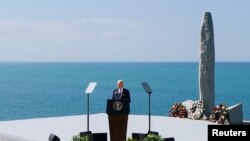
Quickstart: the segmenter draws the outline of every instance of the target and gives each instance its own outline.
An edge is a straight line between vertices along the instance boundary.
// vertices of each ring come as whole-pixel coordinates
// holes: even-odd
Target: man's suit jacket
[[[119,92],[117,91],[120,89],[116,89],[113,91],[113,95],[112,99],[126,99],[130,101],[128,102],[131,102],[130,95],[129,89],[128,91],[126,88],[123,88],[121,96],[119,96]]]

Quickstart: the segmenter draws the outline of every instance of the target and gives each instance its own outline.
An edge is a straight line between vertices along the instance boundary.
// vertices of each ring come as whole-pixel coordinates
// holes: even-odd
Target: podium
[[[107,100],[107,103],[106,112],[108,115],[109,123],[110,137],[110,141],[126,141],[127,129],[128,114],[130,113],[130,108],[129,101],[127,100]]]

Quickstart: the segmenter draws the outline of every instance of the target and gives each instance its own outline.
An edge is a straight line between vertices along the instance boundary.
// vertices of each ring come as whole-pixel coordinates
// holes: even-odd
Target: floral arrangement
[[[170,115],[168,116],[172,117],[176,117],[185,118],[187,117],[187,112],[186,107],[179,102],[180,103],[175,103],[170,110]]]
[[[191,119],[197,120],[202,119],[204,114],[205,108],[203,102],[204,101],[199,100],[197,101],[196,101],[192,104],[192,108],[188,111],[188,118]]]
[[[213,122],[220,124],[229,124],[229,112],[227,106],[225,104],[221,104],[213,108],[212,112],[210,116],[210,121]]]

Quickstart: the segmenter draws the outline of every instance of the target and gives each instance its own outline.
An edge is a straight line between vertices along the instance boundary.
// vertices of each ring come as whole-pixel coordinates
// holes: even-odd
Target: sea
[[[151,98],[151,115],[169,116],[170,109],[174,103],[181,102],[188,100],[199,100],[198,71],[199,62],[114,62],[64,63],[43,63],[0,63],[0,121],[24,119],[78,115],[87,114],[87,97],[89,96],[89,114],[102,113],[106,113],[106,107],[107,99],[111,99],[113,90],[115,89],[117,80],[123,79],[126,88],[130,91],[131,99],[131,109],[130,114],[144,115],[148,114],[149,95],[144,90],[141,83],[146,81],[152,89]],[[243,108],[244,120],[250,120],[250,62],[217,62],[215,65],[215,101],[216,105],[223,104],[227,106],[231,106],[239,103],[243,103]],[[97,84],[93,92],[89,95],[84,92],[90,82],[96,82]]]

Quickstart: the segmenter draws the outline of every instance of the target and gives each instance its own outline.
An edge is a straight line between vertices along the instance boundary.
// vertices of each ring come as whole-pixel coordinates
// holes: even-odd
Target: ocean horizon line
[[[24,64],[27,63],[199,63],[199,61],[0,61],[1,64],[10,63],[21,63],[19,64],[24,63]],[[250,63],[250,61],[217,61],[214,63]]]

